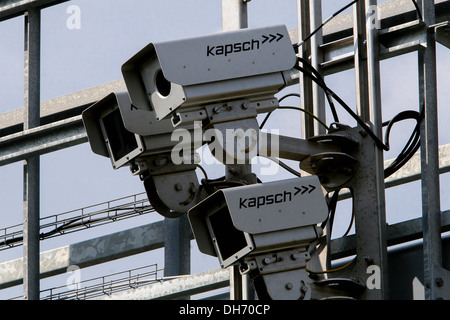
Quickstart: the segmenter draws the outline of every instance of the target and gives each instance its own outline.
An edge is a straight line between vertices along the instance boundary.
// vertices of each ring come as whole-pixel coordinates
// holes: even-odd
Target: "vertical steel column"
[[[24,193],[23,203],[24,213],[23,223],[24,227],[24,273],[24,299],[29,300],[39,300],[40,296],[40,262],[39,258],[40,250],[39,237],[40,227],[39,223],[40,211],[40,160],[39,155],[25,160],[24,165],[24,183],[23,187]],[[32,8],[25,14],[24,65],[24,130],[30,129],[40,125],[40,28],[41,20],[39,8]]]
[[[355,213],[356,238],[357,246],[356,251],[358,259],[356,263],[355,270],[362,278],[367,277],[367,269],[369,265],[376,265],[380,271],[380,288],[369,289],[364,292],[362,299],[388,299],[388,278],[385,205],[383,155],[383,151],[378,148],[373,141],[368,140],[361,147],[361,155],[360,164],[353,188],[353,202]],[[381,137],[382,130],[379,55],[378,30],[372,22],[376,21],[376,0],[358,1],[354,8],[355,73],[356,77],[357,101],[358,111],[361,118],[372,127],[377,136]]]
[[[297,4],[298,8],[298,41],[302,41],[318,27],[322,24],[322,0],[309,0],[309,4],[304,3],[308,1],[299,0]],[[311,81],[310,78],[300,74],[300,89],[302,106],[322,120],[326,121],[325,100],[324,91],[316,83]],[[310,58],[311,65],[323,76],[323,73],[320,66],[323,61],[323,57],[320,46],[323,42],[323,32],[321,28],[309,41],[303,43],[299,52],[302,57]],[[327,250],[319,250],[317,255],[312,256],[308,264],[308,268],[315,270],[325,270],[331,268],[329,256]],[[302,115],[303,136],[308,137],[326,133],[325,128],[308,116]],[[325,237],[328,232],[328,226],[322,231]],[[328,275],[324,274],[325,279]]]
[[[310,8],[310,2],[303,0],[297,0],[298,18],[298,43],[302,42],[311,32]],[[300,92],[301,106],[309,112],[314,112],[313,105],[313,85],[311,79],[302,73],[299,76]],[[312,118],[302,114],[302,138],[308,138],[314,136],[314,128],[315,124]],[[311,42],[308,41],[300,45],[298,55],[305,59],[309,59],[311,55]]]
[[[424,273],[425,293],[425,299],[432,299],[432,274],[434,266],[438,267],[442,267],[441,229],[440,212],[441,214],[440,202],[439,161],[438,157],[439,153],[437,96],[436,91],[437,86],[436,65],[436,42],[434,29],[429,27],[435,23],[435,6],[433,0],[422,0],[420,7],[422,11],[422,15],[427,28],[427,41],[426,48],[418,51],[419,79],[419,95],[420,105],[424,110],[425,118],[421,126],[421,167],[423,226]]]
[[[321,28],[310,40],[311,42],[311,64],[323,77],[323,73],[320,66],[323,61],[323,56],[320,50],[320,46],[323,44],[323,33]],[[320,119],[324,121],[326,120],[325,102],[325,96],[323,90],[316,83],[312,83],[312,91],[313,113]],[[322,22],[322,0],[310,0],[310,6],[311,28],[310,32],[314,31]],[[326,133],[325,128],[316,121],[314,121],[314,135]]]
[[[252,0],[222,0],[222,31],[228,31],[246,28],[248,27],[247,3]]]
[[[247,3],[252,0],[222,0],[222,30],[227,31],[248,28],[248,22]],[[230,269],[231,282],[230,280],[230,298],[233,300],[247,300],[252,297],[253,289],[249,283],[249,279],[247,275],[241,276],[238,267],[233,266]],[[248,180],[252,180],[251,164],[246,164],[244,165],[233,165],[227,166],[226,173],[226,180],[234,180],[239,177]],[[247,181],[250,183],[256,183],[256,179],[253,181]]]
[[[165,242],[164,251],[165,257],[164,276],[188,275],[191,271],[190,264],[190,225],[186,214],[179,218],[173,219],[165,218],[164,222],[165,234]]]

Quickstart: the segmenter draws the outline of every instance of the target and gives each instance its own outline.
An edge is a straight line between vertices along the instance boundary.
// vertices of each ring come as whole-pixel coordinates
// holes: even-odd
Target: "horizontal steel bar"
[[[139,253],[154,250],[164,247],[164,221],[154,223],[92,239],[43,252],[40,255],[40,267],[41,273],[40,277],[44,278],[67,272],[67,268],[73,264],[81,268],[99,264],[104,262],[122,258]],[[19,258],[8,262],[0,263],[0,289],[6,288],[21,284],[23,280],[23,258]]]
[[[421,179],[421,161],[420,150],[400,169],[385,180],[385,184],[386,188],[388,188],[396,186]],[[450,143],[445,145],[439,146],[439,171],[441,174],[450,172]],[[391,160],[385,160],[385,168],[393,161]]]
[[[172,280],[167,280],[162,282],[116,294],[100,298],[99,300],[139,300],[162,299],[176,299],[217,289],[223,288],[229,286],[230,280],[230,273],[229,269],[218,269],[187,276],[182,276]]]
[[[84,126],[79,115],[74,117],[14,134],[0,138],[0,166],[2,166],[27,159],[33,156],[41,155],[83,143],[88,141]]]
[[[394,0],[377,5],[381,29],[379,34],[380,38],[380,60],[386,59],[417,50],[426,43],[424,25],[421,21],[417,20],[417,16],[414,6],[410,0]],[[320,51],[323,56],[321,66],[325,75],[328,75],[353,68],[354,64],[353,19],[352,12],[341,16],[337,16],[324,26],[323,31],[323,45],[320,46]],[[435,0],[436,14],[436,23],[438,23],[450,20],[450,0]],[[297,28],[290,31],[290,36],[293,43],[297,43]]]
[[[122,79],[110,82],[89,88],[66,95],[41,102],[41,124],[49,124],[53,122],[63,120],[75,116],[80,115],[83,110],[112,92],[122,91],[126,91],[126,87],[124,81]],[[2,114],[0,114],[0,136],[5,135],[1,132],[9,132],[6,134],[11,134],[19,132],[23,130],[23,108],[19,108]]]
[[[0,21],[12,18],[22,14],[30,8],[35,7],[44,8],[66,2],[70,0],[4,0],[0,2]]]
[[[412,1],[410,0],[394,0],[382,3],[377,5],[377,17],[379,20],[381,29],[389,28],[398,25],[417,20],[417,13]],[[353,35],[353,13],[348,13],[336,17],[324,26],[323,31],[324,43],[333,42]],[[436,23],[450,20],[450,0],[435,0]]]
[[[387,240],[388,246],[392,246],[414,240],[422,238],[422,217],[387,226]],[[356,249],[356,235],[350,235],[345,237],[332,240],[330,245],[331,251],[331,259],[337,259],[353,255]],[[450,210],[441,213],[441,232],[445,232],[450,231]]]
[[[379,31],[380,55],[380,60],[383,60],[404,54],[416,51],[422,47],[426,47],[426,29],[424,23],[418,20],[415,20],[401,25],[397,25]],[[323,62],[321,66],[325,74],[328,75],[349,69],[354,67],[354,48],[353,37],[347,37],[334,42],[324,44],[321,47],[323,55]]]

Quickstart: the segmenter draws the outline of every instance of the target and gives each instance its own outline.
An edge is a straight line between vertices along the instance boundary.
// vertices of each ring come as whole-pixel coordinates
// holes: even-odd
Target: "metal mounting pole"
[[[40,160],[39,156],[34,156],[24,161],[24,197],[23,201],[24,215],[23,223],[24,227],[24,289],[24,299],[29,300],[39,300],[40,296],[40,264],[39,253],[40,249],[39,238],[40,227],[39,222],[40,218]],[[24,95],[24,130],[40,126],[40,30],[41,20],[39,8],[30,8],[25,15],[25,57],[24,70],[25,68],[24,86],[25,90]]]
[[[311,31],[310,8],[310,1],[299,0],[297,1],[298,19],[298,41],[299,43],[309,35]],[[301,106],[309,112],[314,112],[313,105],[313,87],[312,80],[307,76],[300,72],[299,82],[300,86],[300,92]],[[302,114],[302,137],[307,138],[314,136],[314,122],[312,118]],[[307,41],[300,46],[298,53],[300,57],[307,59],[311,56],[311,42]]]
[[[190,225],[186,214],[179,218],[173,219],[167,218],[164,220],[165,236],[164,249],[165,255],[164,276],[168,276],[187,275],[191,273],[190,262]]]
[[[248,28],[248,21],[247,4],[251,0],[222,0],[222,30],[227,31]],[[251,299],[253,295],[253,288],[248,284],[249,280],[247,275],[240,275],[238,268],[239,267],[233,266],[230,271],[232,278],[230,286],[231,293],[230,294],[232,300]],[[250,183],[256,183],[256,178],[252,173],[251,164],[246,164],[242,165],[228,165],[226,169],[226,179],[231,180],[242,179],[246,180]]]
[[[320,67],[320,66],[323,61],[323,56],[320,47],[323,43],[323,33],[321,28],[310,40],[311,42],[311,65],[323,76],[324,76],[323,72]],[[324,91],[315,82],[312,85],[313,112],[317,117],[325,122],[326,118],[325,103],[325,98]],[[322,21],[322,0],[310,0],[311,32],[321,25]],[[316,121],[314,121],[314,131],[315,135],[320,134],[325,134],[326,129]]]
[[[426,48],[419,50],[418,54],[419,76],[419,94],[420,106],[424,108],[424,112],[425,118],[421,126],[421,162],[422,178],[423,240],[425,299],[432,299],[433,295],[432,288],[432,276],[434,267],[442,267],[441,231],[439,165],[438,121],[437,100],[436,87],[437,87],[436,64],[436,42],[434,29],[429,27],[435,23],[435,6],[433,0],[422,0],[420,7],[422,11],[422,15],[427,28],[427,41]]]
[[[228,31],[246,28],[248,27],[247,3],[251,0],[222,0],[222,31]]]
[[[365,290],[362,299],[373,300],[388,299],[388,279],[387,256],[386,225],[384,182],[383,151],[377,147],[373,141],[367,141],[362,147],[361,153],[363,157],[360,161],[360,166],[357,174],[354,178],[356,182],[353,187],[353,202],[354,206],[357,248],[357,259],[355,270],[360,277],[367,277],[367,270],[370,265],[376,265],[380,271],[379,288]],[[376,0],[358,1],[354,8],[355,69],[357,89],[357,106],[360,117],[371,126],[377,136],[381,137],[382,122],[381,117],[381,101],[379,57],[378,31],[373,22],[377,23]]]

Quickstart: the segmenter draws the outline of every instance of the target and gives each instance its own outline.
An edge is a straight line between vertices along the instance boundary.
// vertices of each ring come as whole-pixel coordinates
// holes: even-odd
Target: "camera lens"
[[[170,94],[171,88],[171,84],[165,77],[161,69],[159,69],[156,74],[155,81],[156,87],[159,92],[162,96],[166,97]]]

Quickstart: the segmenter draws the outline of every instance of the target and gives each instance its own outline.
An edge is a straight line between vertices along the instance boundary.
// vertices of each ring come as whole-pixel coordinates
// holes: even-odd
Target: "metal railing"
[[[149,213],[155,211],[148,201],[146,193],[137,194],[93,205],[70,211],[41,218],[40,221],[40,236],[41,240],[58,236],[117,221]],[[0,251],[17,246],[22,245],[23,241],[23,224],[0,228]]]
[[[154,264],[146,266],[95,278],[67,285],[46,289],[41,291],[41,300],[85,300],[97,298],[103,296],[108,295],[127,290],[134,289],[154,283],[162,280],[162,276],[158,277],[161,273],[163,269],[158,269],[157,264]]]

